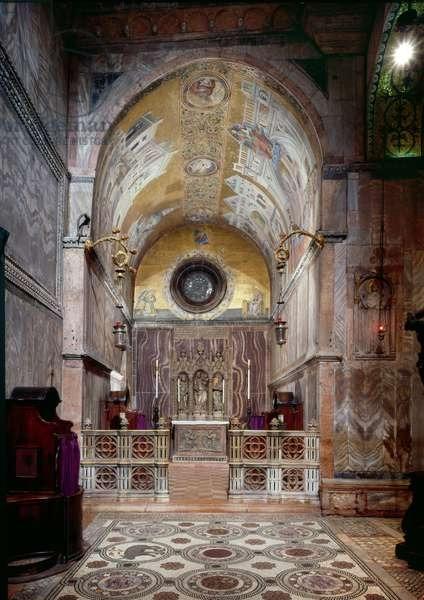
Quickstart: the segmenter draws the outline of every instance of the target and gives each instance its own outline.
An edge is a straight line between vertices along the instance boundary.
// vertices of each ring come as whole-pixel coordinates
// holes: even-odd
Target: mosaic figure
[[[143,289],[138,298],[137,303],[137,311],[141,312],[145,316],[151,316],[156,315],[156,306],[155,308],[156,297],[152,289],[147,288]]]
[[[229,95],[229,89],[227,83],[223,78],[213,75],[205,74],[195,79],[186,85],[183,95],[185,103],[191,108],[208,109],[214,108],[216,107],[227,99]]]

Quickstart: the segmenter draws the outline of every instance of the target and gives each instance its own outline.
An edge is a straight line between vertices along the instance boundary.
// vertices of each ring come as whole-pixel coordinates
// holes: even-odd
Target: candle
[[[248,401],[250,398],[250,363],[250,359],[248,359],[248,363],[247,380],[247,395]]]
[[[156,359],[155,376],[155,397],[157,400],[158,396],[158,392],[159,378],[159,370],[158,359]]]
[[[178,376],[177,383],[177,403],[180,404],[180,379]]]
[[[225,379],[223,379],[222,384],[222,405],[224,408],[225,394]]]

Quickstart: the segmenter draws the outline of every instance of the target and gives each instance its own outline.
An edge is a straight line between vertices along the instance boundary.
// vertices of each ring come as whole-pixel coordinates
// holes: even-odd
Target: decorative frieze
[[[43,286],[38,282],[12,259],[6,256],[5,263],[5,274],[7,279],[17,287],[59,316],[62,317],[62,309],[61,304],[56,297],[52,294]]]
[[[39,116],[34,107],[32,102],[19,77],[4,47],[0,44],[0,84],[10,102],[38,149],[42,154],[57,180],[59,180],[64,176],[70,179],[70,174],[55,147]]]

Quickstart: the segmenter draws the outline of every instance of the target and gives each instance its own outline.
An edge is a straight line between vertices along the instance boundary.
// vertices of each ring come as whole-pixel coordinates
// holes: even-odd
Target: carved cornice
[[[71,183],[79,183],[90,184],[94,184],[95,178],[94,176],[79,176],[71,175]]]
[[[341,180],[346,179],[349,168],[349,164],[328,164],[324,165],[323,164],[322,175],[323,180]]]
[[[87,350],[81,353],[63,353],[62,355],[64,360],[71,361],[75,361],[88,362],[93,364],[97,367],[105,371],[105,373],[110,373],[114,368],[113,366],[105,362],[103,358],[99,354],[92,350]]]
[[[10,257],[6,256],[5,265],[5,274],[7,279],[17,287],[42,304],[59,316],[62,317],[62,312],[61,305],[57,298],[43,286],[39,283],[28,273]]]
[[[268,384],[268,388],[272,390],[278,386],[290,383],[300,377],[306,369],[311,368],[322,363],[340,363],[343,359],[342,355],[338,354],[326,354],[318,353],[305,358],[296,364],[292,365],[286,372],[273,380]]]
[[[325,241],[325,243],[340,243],[344,241],[347,237],[347,231],[341,231],[339,232],[335,231],[323,230],[319,230],[319,232],[323,237]]]
[[[84,245],[87,238],[88,237],[81,236],[83,237],[76,237],[66,236],[65,238],[64,236],[62,243],[63,243],[63,247],[64,249],[73,248],[84,250]]]
[[[69,179],[70,175],[62,159],[56,149],[32,102],[19,77],[5,49],[0,42],[0,84],[12,106],[32,139],[35,145],[42,154],[57,180],[65,176]]]

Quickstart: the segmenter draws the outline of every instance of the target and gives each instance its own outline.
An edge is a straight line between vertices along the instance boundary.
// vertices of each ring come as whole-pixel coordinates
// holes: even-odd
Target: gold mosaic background
[[[268,272],[264,258],[256,246],[232,230],[228,230],[212,225],[198,227],[194,226],[182,227],[160,238],[144,256],[137,274],[135,285],[135,318],[145,318],[161,316],[166,317],[199,318],[199,315],[181,315],[170,298],[168,291],[170,277],[176,265],[185,258],[191,256],[204,256],[218,263],[227,276],[229,290],[226,295],[232,296],[224,301],[213,315],[206,314],[205,318],[216,316],[256,319],[268,316],[270,303],[270,284]]]

